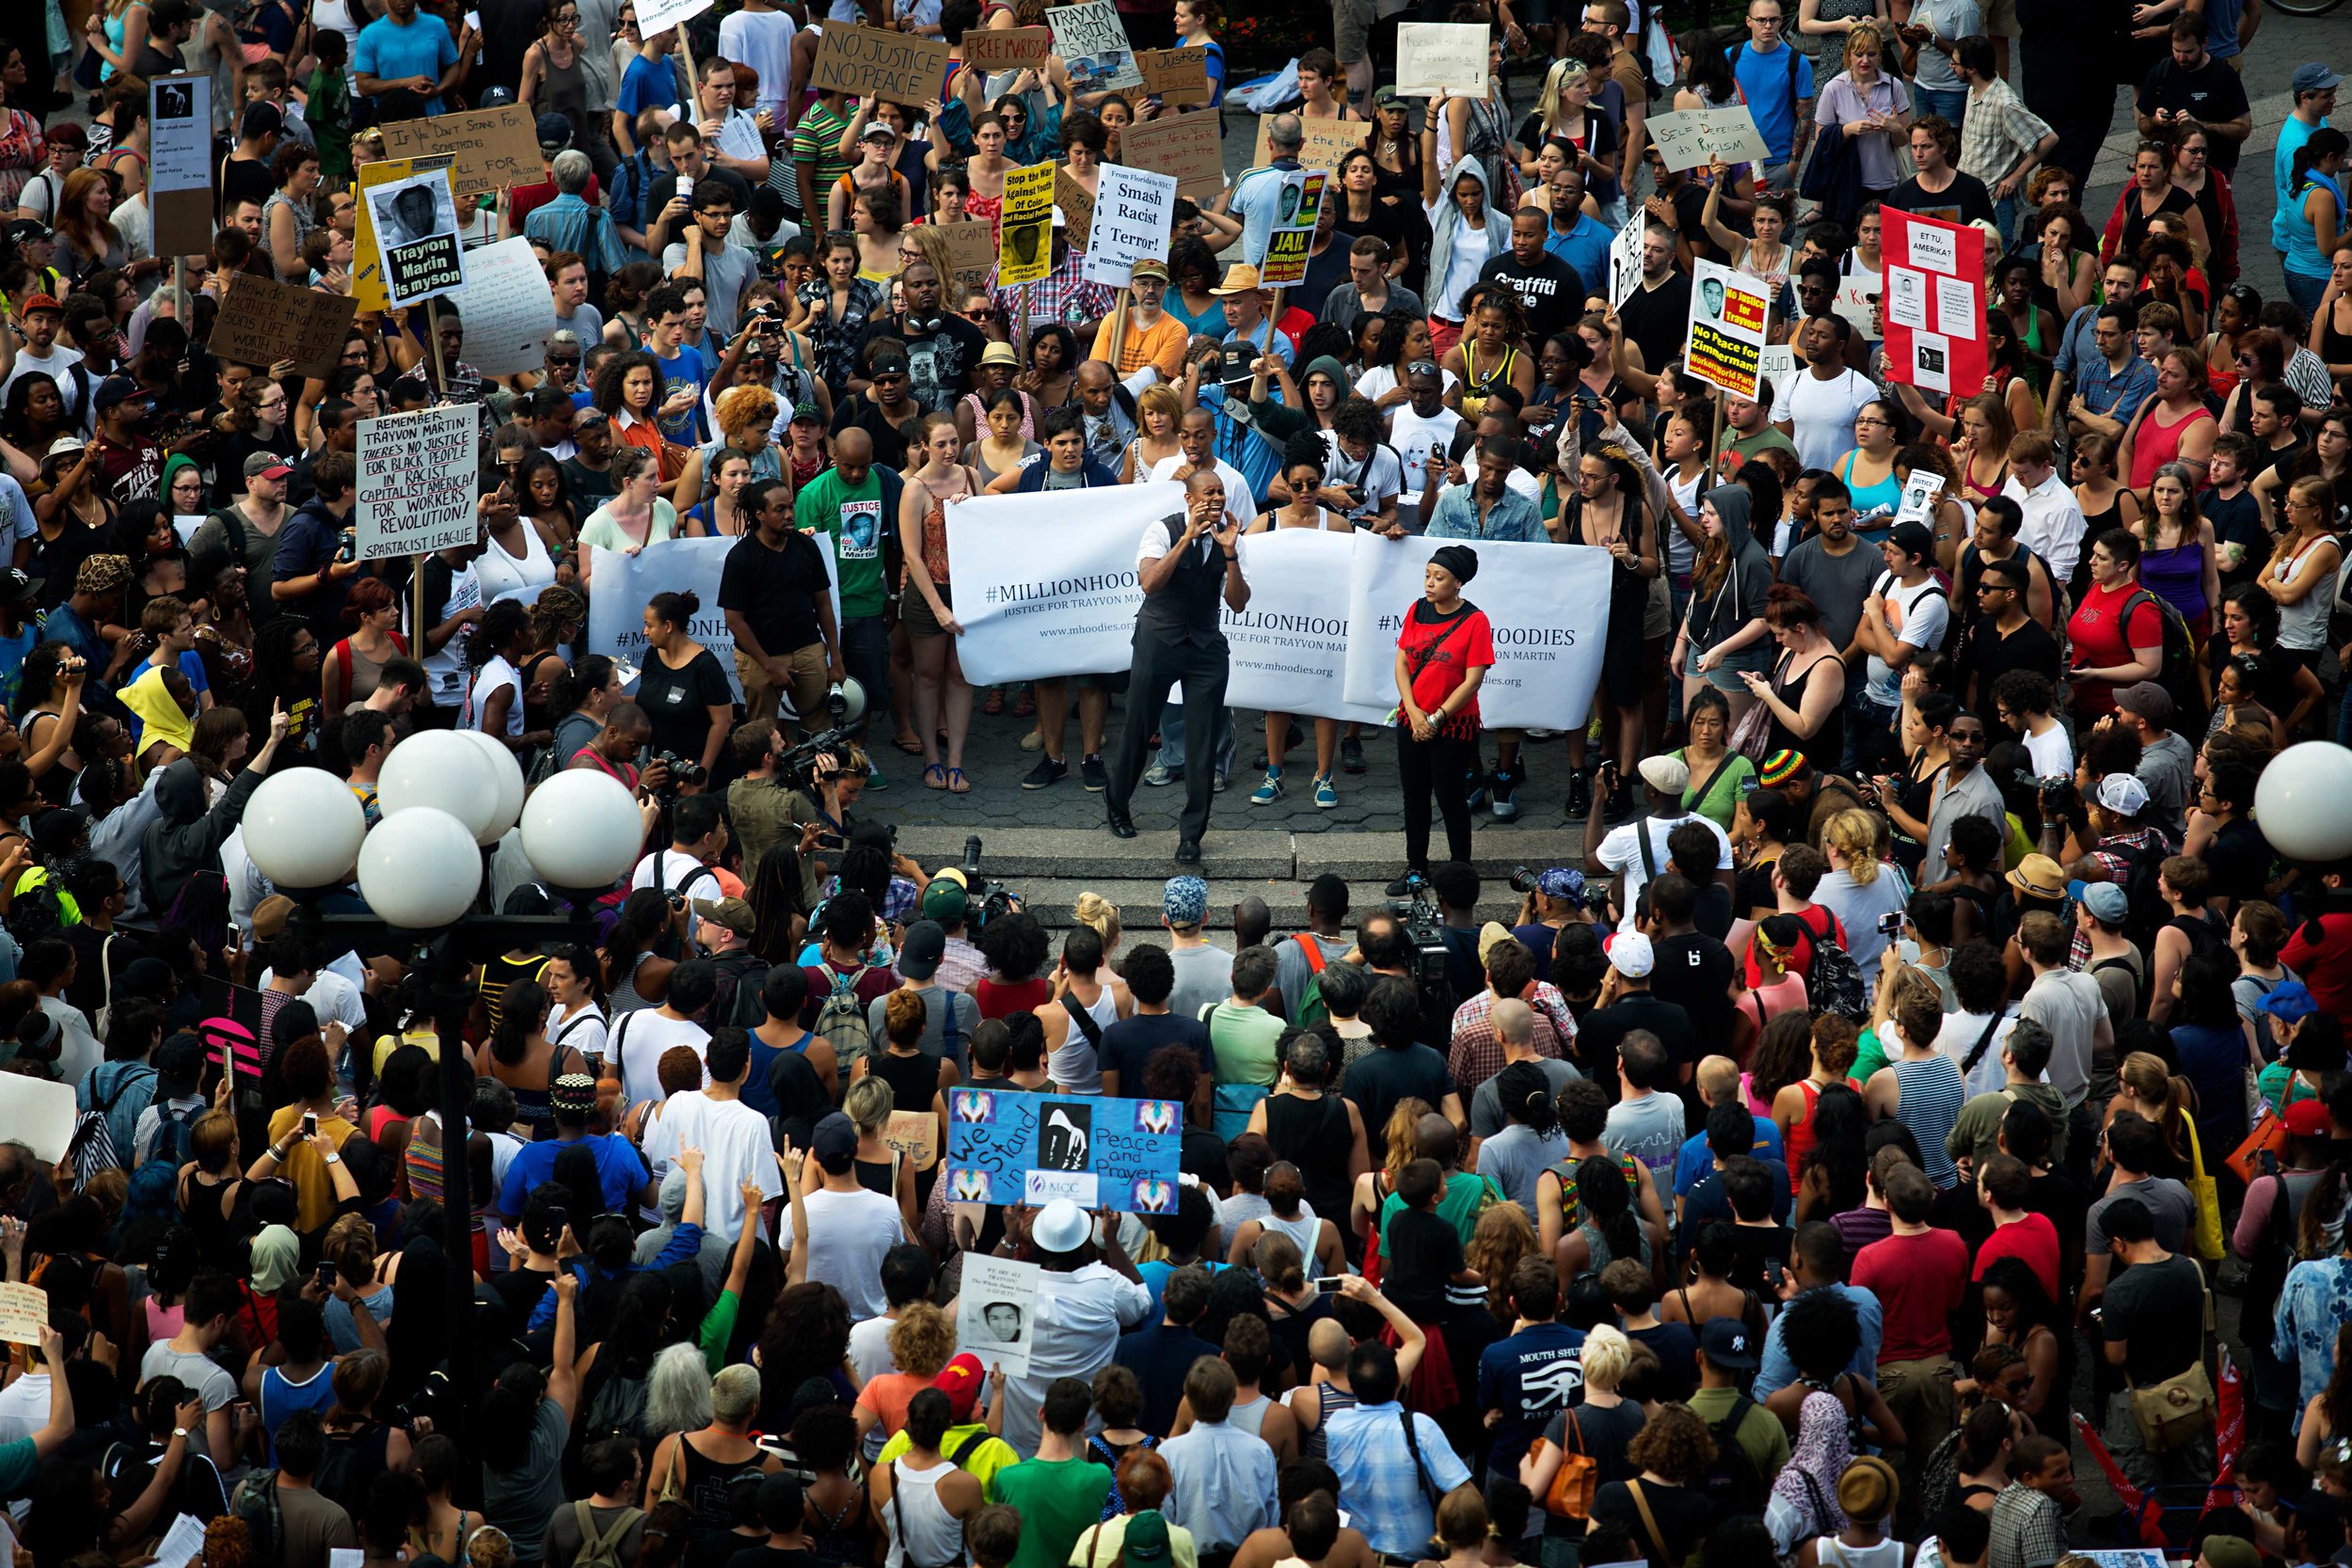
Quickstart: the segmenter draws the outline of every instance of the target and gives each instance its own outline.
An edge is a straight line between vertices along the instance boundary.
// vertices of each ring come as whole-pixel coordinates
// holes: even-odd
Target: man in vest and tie
[[[1106,795],[1110,831],[1123,840],[1137,836],[1128,808],[1170,685],[1181,680],[1187,734],[1209,736],[1224,705],[1229,669],[1228,647],[1219,625],[1219,598],[1238,613],[1251,595],[1238,559],[1239,524],[1227,516],[1223,483],[1215,467],[1197,467],[1185,481],[1184,510],[1149,525],[1140,543],[1138,575],[1144,596],[1136,626],[1124,727],[1114,757]],[[1201,767],[1188,769],[1176,861],[1198,864],[1211,805],[1214,770]]]

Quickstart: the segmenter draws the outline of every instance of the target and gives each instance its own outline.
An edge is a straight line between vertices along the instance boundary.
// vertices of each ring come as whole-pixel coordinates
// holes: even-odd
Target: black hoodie
[[[250,766],[238,771],[221,800],[208,809],[206,777],[185,756],[167,767],[156,786],[156,802],[163,815],[148,827],[142,840],[142,871],[147,907],[159,912],[167,909],[190,875],[201,870],[220,871],[219,847],[240,822],[243,810],[264,775]]]

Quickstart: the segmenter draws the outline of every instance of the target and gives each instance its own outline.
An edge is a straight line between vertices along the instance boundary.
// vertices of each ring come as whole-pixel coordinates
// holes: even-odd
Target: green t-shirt
[[[1277,1043],[1286,1027],[1282,1020],[1261,1007],[1238,1006],[1230,1000],[1218,1004],[1208,1017],[1208,1027],[1216,1066],[1215,1079],[1217,1084],[1272,1085],[1279,1073]]]
[[[1465,1246],[1470,1243],[1480,1215],[1502,1197],[1487,1179],[1473,1172],[1453,1172],[1434,1212],[1454,1226]],[[1391,1219],[1404,1209],[1403,1199],[1392,1191],[1384,1201],[1378,1217],[1382,1254],[1387,1255],[1386,1235]]]
[[[1848,1075],[1849,1081],[1865,1086],[1876,1071],[1889,1065],[1892,1059],[1887,1053],[1874,1028],[1865,1028],[1858,1037],[1856,1061]]]
[[[896,519],[887,517],[879,476],[870,467],[861,485],[847,485],[836,468],[828,468],[801,491],[795,502],[795,521],[800,528],[827,533],[834,538],[839,578],[840,613],[844,619],[882,615],[887,599],[882,562],[885,530],[896,526]]]
[[[1790,1446],[1785,1427],[1758,1402],[1751,1401],[1751,1408],[1733,1435],[1768,1486],[1790,1459]],[[1729,1417],[1740,1395],[1735,1388],[1703,1388],[1693,1393],[1687,1402],[1692,1412],[1711,1425]]]
[[[1060,1568],[1081,1533],[1100,1521],[1113,1480],[1112,1471],[1090,1459],[1055,1460],[1029,1459],[998,1471],[987,1489],[992,1501],[1016,1507],[1021,1516],[1020,1543],[1009,1568]]]

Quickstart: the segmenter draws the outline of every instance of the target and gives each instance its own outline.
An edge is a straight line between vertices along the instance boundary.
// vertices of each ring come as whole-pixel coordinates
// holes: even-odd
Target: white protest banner
[[[963,1258],[957,1323],[957,1344],[1001,1375],[1018,1377],[1027,1373],[1034,1342],[1041,1264],[968,1252]]]
[[[724,558],[739,539],[714,537],[691,539],[675,538],[649,545],[635,554],[596,547],[590,569],[594,584],[587,629],[589,649],[642,669],[647,657],[642,616],[644,607],[657,593],[693,591],[704,608],[692,620],[689,634],[714,653],[739,702],[743,697],[734,661],[735,639],[717,602]],[[833,605],[836,626],[839,623],[837,567],[832,537],[820,531],[814,536],[834,585]]]
[[[63,1159],[78,1118],[74,1085],[21,1076],[0,1099],[0,1142],[24,1142],[46,1166]]]
[[[541,369],[548,340],[557,328],[553,302],[544,271],[527,239],[517,235],[473,253],[469,261],[464,308],[466,359],[485,376],[504,376]]]
[[[1178,183],[1175,176],[1109,164],[1101,166],[1089,251],[1082,263],[1082,276],[1089,281],[1120,288],[1130,282],[1135,262],[1163,258],[1168,250]]]
[[[212,79],[210,75],[157,77],[149,83],[150,156],[148,185],[152,253],[160,259],[208,252],[213,235],[212,168]]]
[[[1777,388],[1782,381],[1797,372],[1798,366],[1793,348],[1788,345],[1768,345],[1758,357],[1758,381],[1769,383]]]
[[[0,1342],[38,1346],[41,1329],[47,1325],[49,1314],[45,1291],[36,1286],[19,1283],[0,1283]]]
[[[1688,320],[1686,362],[1690,373],[1728,392],[1752,399],[1757,395],[1760,361],[1766,343],[1770,296],[1766,285],[1749,276],[1703,259],[1697,264]]]
[[[1717,157],[1730,165],[1765,162],[1770,152],[1757,131],[1749,109],[1742,104],[1732,104],[1715,108],[1673,112],[1652,117],[1645,123],[1669,172],[1704,166]]]
[[[1304,281],[1311,258],[1310,254],[1330,179],[1328,171],[1301,169],[1277,172],[1282,183],[1276,216],[1268,231],[1267,245],[1260,262],[1262,286],[1282,289]]]
[[[1869,341],[1876,342],[1882,334],[1873,318],[1874,308],[1868,296],[1880,293],[1881,281],[1880,276],[1871,274],[1854,275],[1841,276],[1838,291],[1833,303],[1833,312],[1848,322],[1855,334]]]
[[[1143,82],[1114,0],[1083,0],[1054,7],[1045,13],[1052,35],[1054,54],[1063,58],[1075,91],[1085,93],[1142,87]]]
[[[1109,488],[981,497],[948,510],[946,532],[956,617],[964,628],[957,652],[967,679],[983,686],[1081,673],[1116,673],[1129,669],[1141,591],[1137,576],[1138,548],[1148,525],[1183,511],[1183,485],[1168,481]]]
[[[477,504],[479,405],[467,404],[399,413],[359,421],[357,448],[358,481],[356,512],[358,560],[364,562],[410,556],[472,544],[478,533]]]
[[[1350,704],[1344,690],[1351,625],[1345,601],[1333,589],[1351,574],[1359,535],[1301,527],[1243,536],[1239,547],[1251,599],[1244,611],[1222,610],[1222,627],[1230,648],[1228,705],[1380,724],[1394,703]]]
[[[1645,230],[1649,218],[1645,209],[1636,208],[1625,227],[1612,238],[1609,254],[1609,299],[1612,309],[1619,309],[1640,285],[1643,275],[1642,254]]]
[[[1479,556],[1481,569],[1464,593],[1490,619],[1498,659],[1480,688],[1479,707],[1486,726],[1572,730],[1586,723],[1599,675],[1608,622],[1612,563],[1606,552],[1592,546],[1411,537],[1394,541],[1360,531],[1355,534],[1348,599],[1351,626],[1344,692],[1349,703],[1378,706],[1384,715],[1395,707],[1394,657],[1404,617],[1422,594],[1422,569],[1436,550],[1450,543],[1464,543]]]
[[[713,0],[640,0],[636,7],[640,38],[649,39],[665,30],[697,16],[710,8]]]
[[[1397,94],[1406,97],[1433,97],[1439,94],[1474,100],[1485,99],[1489,89],[1489,29],[1483,24],[1406,22],[1397,28]]]
[[[373,234],[382,259],[384,287],[390,306],[401,307],[458,290],[466,281],[465,253],[447,167],[367,188],[363,193],[371,215]]]

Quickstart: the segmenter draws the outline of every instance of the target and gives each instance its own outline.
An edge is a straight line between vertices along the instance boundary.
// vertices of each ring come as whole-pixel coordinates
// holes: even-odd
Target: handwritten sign
[[[468,284],[464,299],[465,357],[485,376],[501,376],[537,371],[544,365],[547,341],[556,329],[554,305],[543,271],[528,239],[517,235],[470,253],[468,263]]]
[[[448,154],[452,160],[452,178],[457,198],[464,201],[518,184],[536,183],[544,175],[532,110],[519,103],[499,107],[390,123],[382,126],[387,153],[394,158]]]
[[[1042,281],[1051,269],[1050,227],[1056,182],[1057,166],[1043,164],[1011,168],[1006,172],[1000,215],[999,286],[1010,288]]]
[[[1135,51],[1135,61],[1146,91],[1165,99],[1206,99],[1210,89],[1205,44]]]
[[[938,1118],[931,1111],[893,1111],[882,1134],[884,1143],[904,1156],[918,1170],[927,1170],[936,1164],[938,1157]]]
[[[1039,1205],[1059,1196],[1089,1209],[1106,1208],[1148,1213],[1175,1212],[1182,1110],[1174,1101],[1008,1093],[964,1086],[948,1091],[950,1200]]]
[[[1762,354],[1766,344],[1769,296],[1764,285],[1753,277],[1710,261],[1700,261],[1694,277],[1688,323],[1687,370],[1693,375],[1737,396],[1757,398]]]
[[[1063,214],[1069,242],[1072,247],[1080,251],[1088,251],[1095,215],[1096,198],[1062,167],[1057,165],[1054,185],[1055,202]]]
[[[470,544],[476,537],[479,407],[469,403],[361,420],[358,429],[357,558],[363,562],[409,556]]]
[[[1397,94],[1407,97],[1433,97],[1441,94],[1476,100],[1485,98],[1489,90],[1489,29],[1482,24],[1422,23],[1408,22],[1399,24],[1397,35]]]
[[[1619,309],[1640,285],[1643,275],[1642,256],[1645,229],[1649,219],[1646,210],[1637,207],[1623,229],[1613,237],[1609,253],[1609,299],[1612,309]]]
[[[1366,122],[1298,118],[1304,137],[1299,160],[1303,166],[1337,169],[1346,154],[1365,147],[1370,128]],[[1273,115],[1262,115],[1251,162],[1253,167],[1269,166],[1273,160],[1268,133]]]
[[[1671,112],[1650,118],[1646,122],[1653,142],[1670,171],[1702,167],[1717,157],[1731,165],[1764,162],[1770,153],[1746,105],[1733,104],[1716,108]]]
[[[963,59],[973,69],[990,71],[1026,69],[1043,64],[1051,51],[1052,34],[1042,25],[967,32],[963,40]]]
[[[0,1284],[0,1342],[38,1346],[40,1340],[40,1330],[47,1325],[49,1313],[45,1291],[31,1285],[17,1283]]]
[[[713,0],[640,0],[636,7],[642,38],[649,39],[700,14],[710,8]]]
[[[997,241],[993,226],[988,219],[977,219],[936,225],[941,237],[946,240],[951,260],[952,282],[957,288],[968,290],[986,287],[997,262]]]
[[[828,23],[823,28],[812,83],[819,89],[839,91],[860,99],[874,97],[921,109],[936,107],[949,63],[946,41],[904,33],[839,23]]]
[[[1204,113],[1174,115],[1129,125],[1120,132],[1121,157],[1128,166],[1156,170],[1176,177],[1179,195],[1201,203],[1212,200],[1225,188],[1218,116]]]
[[[214,235],[212,191],[212,77],[200,75],[158,77],[149,83],[150,153],[149,190],[153,254],[161,258],[208,252]]]
[[[1329,178],[1327,171],[1301,169],[1281,172],[1282,188],[1278,198],[1276,214],[1261,266],[1261,283],[1268,288],[1285,287],[1303,282]]]
[[[1060,56],[1068,69],[1073,90],[1083,93],[1140,87],[1144,84],[1113,0],[1079,0],[1048,9],[1047,20],[1052,34],[1053,53]]]
[[[210,346],[215,356],[263,370],[281,359],[292,360],[299,375],[324,379],[335,369],[356,312],[356,302],[348,296],[284,284],[242,271],[230,275],[229,289],[215,320]]]
[[[1178,182],[1170,175],[1109,164],[1102,165],[1089,243],[1082,270],[1087,280],[1121,288],[1132,280],[1132,269],[1137,261],[1164,257],[1168,249]]]

